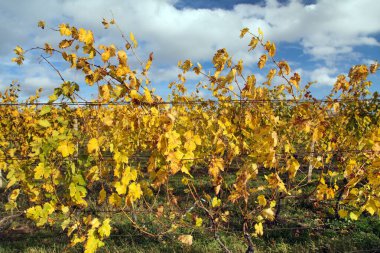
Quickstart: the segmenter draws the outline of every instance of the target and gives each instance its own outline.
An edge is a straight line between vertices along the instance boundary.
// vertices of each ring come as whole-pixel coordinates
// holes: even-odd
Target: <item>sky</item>
[[[25,49],[44,45],[45,41],[56,46],[61,37],[55,32],[49,29],[42,30],[37,27],[38,20],[44,20],[48,27],[56,28],[60,23],[68,23],[75,26],[93,30],[96,43],[122,45],[123,41],[117,29],[112,28],[105,30],[101,22],[103,18],[110,20],[113,16],[125,34],[133,32],[140,45],[136,53],[143,59],[147,59],[150,52],[154,52],[154,60],[149,76],[158,94],[164,97],[168,94],[168,83],[177,80],[177,75],[181,72],[176,65],[179,60],[191,59],[194,63],[199,62],[207,69],[212,69],[211,61],[215,51],[225,47],[235,62],[242,59],[245,66],[244,74],[254,73],[259,83],[265,81],[266,71],[258,71],[257,63],[262,51],[248,52],[249,37],[243,39],[239,38],[240,30],[246,26],[256,34],[259,27],[263,30],[265,40],[273,41],[277,47],[276,60],[288,60],[293,71],[300,73],[304,85],[311,81],[315,81],[312,90],[314,96],[320,98],[327,95],[335,82],[336,76],[340,74],[347,74],[351,66],[358,64],[369,64],[380,59],[380,1],[375,0],[182,0],[16,0],[14,1],[0,1],[0,91],[4,90],[13,80],[21,83],[22,97],[32,94],[39,86],[44,89],[43,97],[49,94],[62,82],[56,72],[36,54],[27,54],[25,63],[20,67],[10,61],[14,56],[13,50],[17,44]],[[94,92],[83,84],[83,76],[57,59],[50,59],[66,80],[77,81],[81,86],[81,94],[87,98],[91,97]],[[201,79],[194,74],[189,74],[187,77],[189,84],[188,90],[193,92],[195,83]],[[374,91],[380,91],[380,80],[379,75],[372,77]]]

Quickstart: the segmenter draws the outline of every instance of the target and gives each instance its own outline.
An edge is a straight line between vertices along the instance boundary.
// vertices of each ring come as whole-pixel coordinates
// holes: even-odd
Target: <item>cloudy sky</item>
[[[304,85],[309,81],[317,81],[312,90],[316,97],[322,97],[330,91],[337,75],[348,72],[351,66],[357,64],[368,64],[380,59],[380,1],[376,0],[149,0],[16,0],[12,1],[0,1],[0,91],[16,79],[21,83],[24,94],[31,94],[37,87],[44,87],[46,94],[60,83],[60,79],[52,69],[35,54],[28,54],[24,66],[18,67],[9,60],[14,56],[12,50],[17,44],[26,49],[35,46],[42,46],[46,42],[56,45],[60,38],[56,32],[48,29],[42,30],[37,28],[37,21],[44,20],[48,27],[56,27],[63,22],[93,30],[95,35],[96,43],[112,43],[123,46],[123,41],[116,29],[105,30],[101,24],[102,18],[111,19],[112,14],[125,33],[133,32],[140,44],[138,55],[145,59],[153,50],[155,58],[150,76],[159,94],[166,96],[168,83],[176,80],[179,72],[177,65],[178,60],[190,59],[194,62],[199,62],[206,68],[211,68],[210,60],[217,49],[226,48],[236,61],[243,59],[247,73],[255,73],[259,78],[265,76],[266,72],[259,73],[256,66],[260,51],[253,53],[248,51],[249,38],[239,39],[241,28],[247,27],[255,33],[259,27],[264,31],[265,38],[275,42],[277,46],[277,60],[289,60],[293,70],[300,72]],[[59,62],[54,62],[67,80],[82,82],[82,76]],[[373,90],[380,90],[380,75],[372,78],[374,82]],[[83,91],[88,98],[92,91],[83,87]],[[190,84],[196,82],[196,76],[189,75]]]

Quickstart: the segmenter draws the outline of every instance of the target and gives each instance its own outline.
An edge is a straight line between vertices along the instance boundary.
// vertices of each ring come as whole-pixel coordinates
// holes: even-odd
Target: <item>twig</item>
[[[45,57],[41,54],[40,56],[56,71],[62,81],[65,82],[65,80],[58,69]]]

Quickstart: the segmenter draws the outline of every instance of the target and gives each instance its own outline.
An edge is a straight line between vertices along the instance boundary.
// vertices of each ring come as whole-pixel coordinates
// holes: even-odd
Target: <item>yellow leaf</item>
[[[99,149],[99,144],[97,139],[95,138],[91,138],[87,145],[88,154],[89,153],[97,152]]]
[[[73,246],[79,243],[81,243],[85,241],[86,237],[84,236],[79,237],[75,234],[70,242],[70,246]],[[77,230],[78,225],[76,223],[73,227],[69,228],[69,232],[72,232],[67,234],[70,235],[76,228]]]
[[[350,212],[350,216],[349,214],[351,220],[356,220],[354,221],[358,220],[358,219],[360,215],[358,212]]]
[[[12,58],[11,61],[14,62],[15,62],[19,65],[21,65],[22,64],[24,59],[23,56],[19,56],[19,57]]]
[[[70,27],[66,24],[61,24],[59,27],[60,34],[63,36],[70,36],[72,32],[71,31]]]
[[[261,206],[265,207],[267,203],[267,200],[266,200],[264,195],[259,195],[257,198],[258,201],[260,206]]]
[[[138,44],[138,43],[135,38],[134,34],[131,32],[130,33],[130,38],[133,44],[133,47],[136,48],[137,48]]]
[[[49,121],[47,120],[39,120],[38,123],[39,125],[45,128],[52,126],[51,125]]]
[[[127,55],[125,51],[121,50],[120,49],[117,53],[119,62],[120,65],[125,66],[126,66],[127,62]]]
[[[92,228],[98,228],[100,225],[99,219],[98,218],[94,218],[91,222]]]
[[[272,69],[268,72],[267,76],[267,80],[268,81],[264,82],[264,84],[271,85],[271,83],[276,73],[276,69]]]
[[[338,211],[338,216],[339,214],[340,218],[345,218],[349,215],[348,214],[347,210],[341,209]]]
[[[197,217],[195,221],[195,225],[198,227],[202,226],[203,221],[202,218]]]
[[[216,197],[215,196],[212,200],[211,204],[213,208],[218,207],[221,205],[221,200]]]
[[[61,226],[62,230],[66,230],[66,228],[70,225],[71,219],[69,218],[67,219],[65,219],[61,224]]]
[[[235,68],[231,70],[225,78],[222,83],[222,85],[225,85],[226,83],[231,84],[233,82],[236,75],[236,70]]]
[[[37,179],[42,179],[42,178],[46,179],[50,177],[51,172],[50,168],[46,167],[44,163],[40,162],[34,169],[34,178]]]
[[[130,91],[130,96],[131,98],[139,100],[140,98],[140,94],[139,96],[138,92],[134,89]]]
[[[291,148],[290,144],[288,143],[284,145],[284,149],[285,153],[289,153]]]
[[[102,238],[109,237],[111,230],[110,221],[112,221],[108,218],[106,219],[105,219],[100,227],[99,226],[98,232],[99,234]]]
[[[186,177],[183,177],[181,181],[184,185],[188,185],[189,181],[190,180]]]
[[[267,219],[271,221],[273,221],[275,217],[275,213],[274,212],[271,208],[266,208],[268,209],[264,209],[262,212],[262,216]]]
[[[102,122],[107,126],[112,126],[113,122],[113,120],[110,115],[105,116],[103,119],[102,117]]]
[[[152,62],[151,60],[148,60],[145,66],[145,70],[148,71],[150,69]]]
[[[193,70],[198,76],[201,72],[202,70],[202,65],[199,63],[197,63],[197,67],[194,67]]]
[[[95,253],[97,250],[99,248],[103,246],[104,246],[104,242],[100,241],[95,235],[95,229],[91,229],[88,231],[87,238],[87,239],[84,246],[84,253]]]
[[[186,245],[190,245],[188,246],[192,245],[193,241],[193,239],[192,235],[180,235],[178,238],[178,240],[182,243]]]
[[[16,49],[15,47],[14,51],[17,55],[21,55],[25,52],[24,51],[20,46],[16,46]]]
[[[69,207],[67,206],[63,206],[61,207],[62,213],[64,213],[65,214],[69,212]]]
[[[201,145],[202,142],[200,136],[198,135],[194,135],[193,137],[193,141],[194,141],[196,145]]]
[[[237,65],[236,66],[237,73],[240,75],[242,75],[242,72],[244,68],[243,61],[244,60],[239,60]]]
[[[299,86],[301,78],[299,74],[298,73],[294,73],[292,77],[291,77],[289,81],[297,88],[298,91],[299,87]]]
[[[217,178],[220,172],[220,171],[224,171],[224,167],[223,160],[222,158],[217,158],[213,159],[211,164],[210,165],[209,170],[209,174],[215,179]]]
[[[183,166],[181,168],[181,172],[182,172],[190,176],[191,178],[192,176],[189,171],[187,167]]]
[[[17,189],[13,190],[9,196],[9,200],[14,201],[16,201],[17,197],[19,196],[20,190],[21,189]]]
[[[45,27],[45,22],[42,20],[41,19],[38,23],[38,27],[40,27],[42,29],[46,28]]]
[[[241,38],[243,38],[248,31],[249,33],[249,28],[244,28],[241,30],[240,37]]]
[[[49,101],[48,102],[50,103],[55,102],[58,98],[59,97],[55,94],[53,94],[49,96]]]
[[[272,43],[269,41],[267,41],[265,45],[265,48],[268,52],[271,57],[274,57],[276,51],[276,47],[274,43]]]
[[[190,69],[193,65],[194,64],[190,61],[192,60],[187,59],[189,60],[185,60],[185,61],[182,65],[182,62],[180,62],[178,63],[180,68],[184,71],[182,72],[185,73],[190,70]]]
[[[267,56],[268,55],[264,54],[260,57],[258,64],[259,69],[262,69],[265,65],[267,60]]]
[[[115,187],[117,194],[122,195],[127,193],[127,186],[123,184],[118,181],[117,181],[114,186],[115,186]]]
[[[99,86],[99,92],[103,99],[107,101],[110,99],[110,90],[109,85],[101,85],[103,86]]]
[[[254,235],[257,236],[262,236],[263,234],[263,226],[261,222],[258,223],[254,225],[255,231]]]
[[[262,39],[263,35],[263,32],[259,26],[258,31],[258,32]]]
[[[110,197],[108,199],[109,204],[114,207],[118,207],[121,206],[121,197],[116,193],[112,193]]]
[[[376,60],[376,62],[370,65],[370,72],[371,74],[375,74],[377,71],[379,67],[379,64]]]
[[[378,209],[374,200],[369,200],[367,204],[366,205],[366,210],[372,215],[374,215]]]
[[[103,18],[102,23],[103,24],[105,29],[108,29],[110,24],[109,24],[107,20]]]
[[[140,184],[134,182],[130,184],[128,188],[128,196],[127,198],[130,203],[131,203],[138,199],[142,196],[143,193],[141,189]]]
[[[51,111],[51,107],[49,106],[43,106],[40,111],[39,115],[42,116],[50,112]]]
[[[148,102],[150,104],[154,102],[154,101],[148,88],[146,87],[144,87],[144,95],[146,102]]]
[[[157,211],[156,214],[159,218],[160,217],[164,214],[164,208],[161,204],[161,206],[157,207]]]
[[[79,41],[80,41],[86,44],[87,45],[92,45],[94,43],[94,39],[93,34],[91,30],[86,30],[82,28],[80,28],[78,32],[78,36]]]
[[[196,149],[196,145],[194,141],[193,140],[189,140],[184,144],[184,148],[188,151],[190,151],[190,152],[195,150]]]
[[[322,138],[323,136],[323,132],[318,129],[320,128],[315,128],[313,132],[312,139],[313,142],[315,142]]]
[[[109,50],[104,51],[101,55],[102,61],[104,62],[108,61],[111,56],[111,54]]]
[[[70,142],[66,141],[62,141],[59,145],[57,149],[57,151],[61,153],[63,157],[66,157],[73,154],[75,151],[75,145]]]
[[[256,37],[252,37],[252,38],[248,46],[250,47],[249,50],[250,51],[255,49],[258,43],[258,39]]]
[[[300,165],[298,161],[293,157],[287,161],[287,170],[289,174],[290,179],[291,178],[294,178],[297,172],[300,167]]]
[[[101,204],[105,201],[106,197],[106,192],[104,188],[102,188],[99,193],[98,202],[98,204]]]
[[[285,61],[282,61],[278,62],[278,67],[280,68],[279,75],[282,75],[284,73],[285,75],[289,75],[291,70],[289,64]]]
[[[71,46],[74,40],[63,40],[59,43],[59,47],[63,49]],[[49,46],[51,45],[45,44],[45,51],[49,51],[47,52],[54,50]]]

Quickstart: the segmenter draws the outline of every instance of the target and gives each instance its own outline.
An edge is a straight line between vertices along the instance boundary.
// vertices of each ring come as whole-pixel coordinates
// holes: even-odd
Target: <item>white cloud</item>
[[[304,52],[316,59],[321,59],[330,66],[334,66],[335,61],[341,56],[347,57],[358,54],[355,47],[364,45],[379,46],[380,44],[373,35],[380,34],[380,1],[366,0],[320,0],[312,5],[303,5],[300,0],[290,0],[288,4],[280,4],[274,0],[267,0],[265,5],[237,4],[232,10],[216,9],[175,9],[174,4],[178,1],[172,0],[110,0],[106,1],[100,0],[89,1],[81,0],[52,0],[48,1],[38,0],[32,1],[20,0],[18,1],[0,1],[0,9],[2,10],[0,32],[3,36],[0,42],[0,56],[3,62],[11,58],[12,48],[18,44],[26,48],[42,44],[46,41],[58,42],[59,38],[57,34],[47,29],[41,31],[36,26],[39,19],[45,20],[49,26],[66,23],[94,30],[99,43],[115,43],[122,46],[123,42],[116,29],[104,30],[100,22],[103,17],[110,18],[112,12],[121,29],[127,34],[132,31],[136,36],[141,46],[137,53],[144,59],[153,50],[155,57],[155,67],[150,76],[158,82],[176,81],[178,72],[175,67],[178,60],[191,58],[194,62],[199,61],[203,62],[211,60],[214,53],[217,49],[225,47],[236,61],[241,58],[248,65],[256,64],[259,52],[247,53],[249,38],[239,39],[240,28],[249,27],[255,33],[260,26],[263,30],[265,38],[278,42],[290,42],[302,46]],[[26,70],[18,77],[20,81],[31,85],[31,80],[50,87],[48,79],[57,80],[52,74],[52,70],[45,66],[44,70],[38,70],[39,75]],[[325,84],[331,83],[332,69],[321,68],[313,71],[309,76]],[[2,78],[3,82],[10,82],[10,75]],[[0,72],[9,71],[1,64]]]
[[[313,82],[315,81],[317,83],[314,85],[318,86],[323,85],[329,86],[333,86],[336,80],[336,77],[337,69],[332,68],[320,67],[322,68],[318,68],[308,73],[304,73],[308,76],[309,76],[309,80]]]
[[[316,4],[305,6],[299,1],[295,0],[291,0],[288,5],[280,5],[275,1],[268,1],[270,4],[262,6],[239,5],[235,7],[235,11],[250,19],[261,19],[266,23],[261,25],[264,33],[269,35],[273,40],[278,41],[297,42],[301,41],[305,52],[311,54],[313,57],[329,61],[336,55],[341,54],[346,54],[352,52],[354,46],[365,45],[374,45],[379,46],[379,42],[372,36],[380,31],[380,17],[378,13],[380,10],[380,2],[368,0],[319,0]]]
[[[149,74],[149,78],[153,81],[157,83],[168,82],[167,85],[169,82],[173,82],[178,80],[178,75],[183,73],[182,72],[177,66],[172,66],[165,68],[161,68],[157,66],[158,67],[152,67],[150,72]],[[184,75],[186,79],[186,80],[190,81],[191,80],[196,80],[201,79],[194,72],[190,71],[191,72],[188,72]]]

